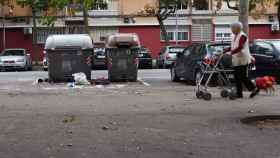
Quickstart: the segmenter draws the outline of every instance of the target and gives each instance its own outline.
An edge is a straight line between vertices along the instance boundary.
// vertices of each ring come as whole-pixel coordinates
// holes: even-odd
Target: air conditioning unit
[[[136,22],[135,18],[131,17],[124,17],[123,20],[124,23],[127,24],[132,23],[136,23]]]
[[[24,31],[24,35],[31,35],[32,33],[32,28],[24,28],[23,33]]]
[[[268,17],[268,21],[271,22],[275,22],[274,16],[273,15],[269,15]]]
[[[124,19],[123,17],[123,22],[126,24],[130,23],[130,18],[129,17],[125,17]]]
[[[280,28],[279,23],[273,23],[275,24],[271,24],[271,31],[273,32],[280,31]]]

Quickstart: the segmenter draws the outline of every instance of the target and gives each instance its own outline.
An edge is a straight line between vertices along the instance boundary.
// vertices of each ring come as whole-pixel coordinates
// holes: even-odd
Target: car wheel
[[[24,69],[23,67],[23,71],[28,71],[29,67],[28,69],[28,64],[25,64]]]
[[[160,61],[158,61],[158,68],[161,69],[163,68],[162,62]]]
[[[32,71],[33,67],[31,66],[27,69],[30,71]]]
[[[177,82],[181,80],[180,79],[177,75],[174,67],[171,67],[170,71],[171,77],[171,79],[173,82]]]

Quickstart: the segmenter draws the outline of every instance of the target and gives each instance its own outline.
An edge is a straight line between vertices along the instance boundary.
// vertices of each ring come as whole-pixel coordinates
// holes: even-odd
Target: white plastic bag
[[[74,78],[76,86],[77,85],[89,85],[90,83],[87,79],[85,74],[81,72],[82,73],[76,73],[72,75]]]

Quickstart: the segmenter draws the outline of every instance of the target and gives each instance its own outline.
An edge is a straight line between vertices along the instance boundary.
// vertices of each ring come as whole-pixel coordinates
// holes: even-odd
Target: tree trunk
[[[33,7],[32,10],[32,14],[33,24],[32,37],[33,41],[32,39],[32,47],[35,59],[34,62],[35,60],[35,65],[38,65],[39,63],[39,55],[40,55],[37,48],[37,42],[38,44],[37,37],[37,26],[36,15],[36,11]]]
[[[1,13],[3,17],[2,18],[2,36],[3,34],[2,39],[3,37],[2,45],[2,49],[5,49],[6,45],[6,36],[5,31],[6,33],[5,28],[5,19],[4,6],[4,2],[2,5],[2,13]]]
[[[163,38],[165,41],[165,45],[169,45],[168,33],[167,32],[166,28],[164,24],[164,22],[160,16],[161,15],[157,15],[157,19],[159,23],[161,32],[161,36],[163,36]]]
[[[240,13],[239,17],[239,21],[243,24],[244,29],[243,27],[243,30],[247,35],[249,35],[249,25],[248,21],[249,11],[249,0],[240,0],[240,4],[239,15]]]
[[[88,9],[86,7],[84,0],[83,1],[83,17],[84,21],[85,33],[88,34],[90,33],[88,21]]]
[[[278,25],[280,22],[280,0],[278,0],[277,5],[277,13],[278,21]]]

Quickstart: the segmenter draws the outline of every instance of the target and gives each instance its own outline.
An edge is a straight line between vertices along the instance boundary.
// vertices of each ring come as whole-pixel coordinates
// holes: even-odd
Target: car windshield
[[[218,55],[222,54],[225,48],[229,47],[229,45],[209,45],[207,49],[208,49],[208,51],[209,55],[213,55],[214,54]]]
[[[271,42],[275,47],[279,52],[280,50],[280,41],[271,41]]]
[[[24,56],[24,50],[5,50],[1,56]]]
[[[174,54],[180,53],[184,51],[184,48],[182,47],[170,47],[169,49],[169,53]]]
[[[95,48],[94,51],[96,55],[105,55],[105,48]]]

